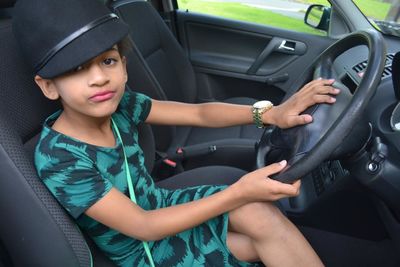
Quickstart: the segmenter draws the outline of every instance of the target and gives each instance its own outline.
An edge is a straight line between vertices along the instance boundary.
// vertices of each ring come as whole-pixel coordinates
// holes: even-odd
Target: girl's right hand
[[[241,196],[248,202],[265,201],[275,201],[282,198],[287,197],[291,197],[299,195],[301,183],[299,179],[292,184],[288,184],[280,182],[276,180],[269,178],[272,174],[278,173],[286,167],[287,163],[285,160],[278,163],[275,163],[254,171],[245,175],[236,183]]]

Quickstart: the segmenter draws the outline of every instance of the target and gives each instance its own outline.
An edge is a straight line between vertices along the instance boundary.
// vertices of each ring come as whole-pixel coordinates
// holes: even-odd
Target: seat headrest
[[[17,0],[0,0],[0,9],[4,8],[8,8],[14,6],[14,5],[16,1]]]
[[[51,114],[61,107],[58,102],[50,101],[44,97],[40,90],[35,83],[33,71],[27,65],[20,54],[18,47],[11,28],[11,20],[4,20],[0,22],[0,50],[1,54],[0,67],[0,111],[5,117],[11,121],[13,126],[24,143],[35,135],[40,132],[43,121]]]

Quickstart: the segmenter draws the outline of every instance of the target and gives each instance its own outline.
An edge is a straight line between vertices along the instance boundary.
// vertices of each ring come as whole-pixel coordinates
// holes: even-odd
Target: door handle
[[[271,55],[271,53],[276,52],[284,54],[293,55],[303,55],[306,51],[306,46],[304,43],[297,41],[291,41],[281,38],[277,37],[273,37],[264,49],[259,55],[254,62],[246,72],[247,75],[255,75],[264,62],[266,61],[267,57]]]
[[[278,50],[282,50],[290,52],[294,52],[296,47],[296,42],[284,40],[283,39],[278,47]]]
[[[275,37],[271,39],[268,44],[264,49],[259,55],[251,66],[248,70],[247,73],[247,75],[255,75],[257,71],[264,62],[269,55],[275,50],[279,43],[279,39]]]

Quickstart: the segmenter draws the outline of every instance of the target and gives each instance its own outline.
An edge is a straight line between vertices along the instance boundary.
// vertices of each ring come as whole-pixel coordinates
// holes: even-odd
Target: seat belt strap
[[[211,154],[218,150],[216,145],[210,145],[206,146],[200,145],[190,145],[192,146],[182,147],[178,147],[175,153],[176,154],[168,154],[164,152],[158,151],[156,151],[156,155],[159,157],[158,162],[162,162],[169,166],[174,168],[176,167],[178,162],[181,162],[186,159],[195,157],[204,156]]]

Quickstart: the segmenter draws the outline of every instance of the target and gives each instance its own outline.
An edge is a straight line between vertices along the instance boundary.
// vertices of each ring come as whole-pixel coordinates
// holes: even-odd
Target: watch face
[[[271,103],[271,102],[267,100],[262,100],[264,101],[259,101],[255,103],[254,103],[253,107],[259,109],[264,108],[272,104]]]

